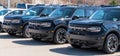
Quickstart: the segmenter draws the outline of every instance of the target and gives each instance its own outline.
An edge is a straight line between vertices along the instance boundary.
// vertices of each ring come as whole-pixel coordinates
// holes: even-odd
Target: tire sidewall
[[[113,34],[109,34],[106,38],[103,49],[106,53],[110,54],[116,52],[118,49],[118,45],[117,48],[114,52],[112,52],[107,48],[107,44],[108,40],[110,37],[110,36],[114,36],[117,37],[117,41],[118,39],[117,35]]]
[[[29,38],[30,36],[29,37],[25,35],[27,34],[25,32],[28,27],[28,25],[25,25],[23,31],[23,37],[25,37]]]
[[[59,44],[64,44],[66,42],[63,43],[59,43],[61,42],[57,41],[57,34],[60,30],[64,30],[67,31],[67,30],[63,28],[59,28],[55,31],[54,35],[55,34],[53,39],[54,43]],[[65,37],[66,41],[68,40],[66,39]]]

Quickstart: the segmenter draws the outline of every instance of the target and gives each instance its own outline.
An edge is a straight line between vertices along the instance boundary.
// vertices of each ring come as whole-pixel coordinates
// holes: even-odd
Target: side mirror
[[[65,16],[65,18],[69,18],[69,16]]]
[[[113,21],[118,21],[118,18],[113,18]]]
[[[73,15],[72,20],[79,19],[81,17],[79,16],[74,16]]]

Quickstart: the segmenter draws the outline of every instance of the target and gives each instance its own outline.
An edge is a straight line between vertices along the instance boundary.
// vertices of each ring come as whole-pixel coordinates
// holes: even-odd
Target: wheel
[[[26,25],[23,30],[23,37],[27,37],[27,38],[31,37],[29,32],[28,31],[28,25]]]
[[[72,44],[70,45],[74,48],[81,48],[81,45],[78,45]]]
[[[16,35],[16,33],[10,32],[7,33],[10,35]]]
[[[58,44],[62,44],[67,42],[66,37],[66,29],[62,28],[60,28],[55,31],[54,39],[54,43]]]
[[[114,34],[109,34],[106,39],[104,43],[103,49],[106,53],[110,54],[116,52],[118,49],[118,37]]]
[[[36,41],[41,41],[41,38],[31,38]]]

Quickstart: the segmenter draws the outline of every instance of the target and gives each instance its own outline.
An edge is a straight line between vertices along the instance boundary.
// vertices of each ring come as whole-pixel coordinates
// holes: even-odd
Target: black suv
[[[35,40],[47,39],[48,40],[54,41],[54,43],[61,44],[66,42],[67,41],[66,38],[66,33],[69,21],[81,18],[85,18],[88,17],[96,10],[95,7],[79,7],[79,8],[75,6],[66,6],[59,8],[54,11],[54,12],[49,15],[49,17],[36,18],[29,20],[29,30],[28,30],[32,38]]]
[[[83,20],[74,20],[69,23],[69,27],[67,28],[69,28],[67,32],[67,37],[71,46],[75,48],[79,48],[83,46],[94,47],[98,47],[96,48],[102,49],[107,53],[113,53],[118,50],[118,47],[120,43],[120,8],[118,7],[109,7],[107,8],[102,8],[96,11],[89,19]]]
[[[30,37],[29,33],[27,31],[28,20],[35,17],[41,17],[46,16],[52,12],[56,7],[54,8],[55,7],[50,7],[38,5],[35,6],[29,9],[22,15],[17,15],[9,16],[5,16],[4,24],[3,27],[7,32],[10,36],[11,35],[22,34],[24,38],[25,37]],[[46,8],[46,9],[45,10],[45,8]],[[41,13],[42,13],[42,14],[41,15]]]

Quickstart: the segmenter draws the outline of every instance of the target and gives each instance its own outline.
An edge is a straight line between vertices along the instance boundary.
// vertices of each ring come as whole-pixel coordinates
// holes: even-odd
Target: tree
[[[116,0],[111,0],[110,5],[118,5],[118,1]]]

